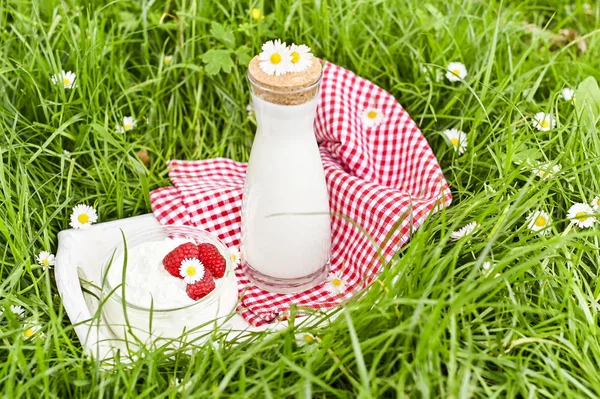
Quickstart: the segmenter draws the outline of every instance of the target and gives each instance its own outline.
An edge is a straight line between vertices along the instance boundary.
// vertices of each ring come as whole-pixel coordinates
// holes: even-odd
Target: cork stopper
[[[307,102],[315,97],[318,91],[322,70],[321,62],[315,57],[313,57],[311,66],[302,72],[289,72],[279,76],[266,74],[259,66],[260,61],[257,55],[250,62],[248,68],[248,74],[254,94],[266,101],[281,105],[298,105]]]

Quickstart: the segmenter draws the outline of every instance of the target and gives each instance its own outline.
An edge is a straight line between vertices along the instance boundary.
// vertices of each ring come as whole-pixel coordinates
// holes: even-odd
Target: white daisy
[[[596,213],[600,213],[600,196],[596,196],[593,200],[591,204],[592,207]]]
[[[552,129],[556,126],[556,122],[552,114],[547,114],[543,112],[539,112],[534,115],[533,120],[533,126],[541,131],[548,131]]]
[[[97,222],[98,218],[96,210],[92,207],[84,204],[80,204],[75,206],[70,217],[71,221],[70,226],[75,229],[88,229],[93,223]]]
[[[28,339],[32,337],[39,331],[41,327],[39,325],[35,325],[25,326],[24,324],[23,328],[23,332],[22,333],[24,338]]]
[[[343,294],[346,290],[346,282],[340,274],[331,272],[328,276],[327,281],[325,288],[327,291],[333,294]]]
[[[188,389],[191,386],[192,382],[191,380],[186,381],[188,382],[182,383],[183,382],[181,379],[175,378],[173,381],[171,386],[174,387],[178,387],[177,391],[181,393]]]
[[[551,223],[551,219],[548,213],[544,211],[536,211],[529,214],[527,218],[527,228],[535,232],[539,232],[539,234],[547,234],[548,230],[546,228]]]
[[[163,57],[163,61],[164,65],[169,65],[172,61],[173,60],[173,56],[171,55],[167,55]]]
[[[457,129],[448,129],[443,132],[450,142],[453,147],[455,151],[462,155],[466,151],[467,145],[467,134]]]
[[[229,250],[231,255],[231,259],[235,266],[236,265],[237,266],[241,264],[242,259],[240,250],[239,249],[235,247],[230,247]]]
[[[181,263],[179,271],[180,271],[180,275],[184,280],[186,284],[193,284],[200,280],[204,277],[205,273],[205,268],[203,264],[199,260],[195,258],[185,258]]]
[[[62,84],[65,89],[71,89],[75,87],[76,74],[75,73],[70,71],[66,72],[63,69],[62,72],[54,75],[51,78],[53,84],[58,85]]]
[[[492,263],[490,261],[486,261],[482,263],[482,268],[486,273],[489,272],[492,266]]]
[[[274,75],[279,76],[284,74],[290,70],[291,56],[289,48],[286,46],[285,42],[282,43],[280,39],[273,41],[268,41],[262,45],[262,51],[259,55],[260,64],[259,65],[262,71],[269,75]]]
[[[465,79],[467,75],[467,71],[465,65],[459,62],[452,62],[448,64],[446,75],[446,78],[451,82],[456,82]]]
[[[115,129],[117,133],[122,134],[133,129],[136,125],[137,121],[131,116],[128,116],[123,118],[123,124],[121,125],[117,124]]]
[[[305,70],[310,67],[313,61],[313,56],[310,47],[305,45],[301,45],[291,44],[289,48],[290,54],[291,60],[290,58],[289,72],[301,72]]]
[[[420,65],[420,71],[425,75],[425,79],[426,83],[431,81],[430,76],[433,75],[435,76],[435,81],[438,82],[442,81],[443,79],[444,74],[442,70],[438,68],[433,69],[435,68],[433,66],[429,66],[421,64]]]
[[[23,318],[25,313],[25,309],[21,306],[17,305],[11,305],[10,308],[11,312],[20,318]]]
[[[492,262],[488,261],[486,261],[482,263],[482,270],[485,275],[488,275],[493,270],[493,266]],[[500,275],[500,273],[496,273],[494,277],[495,278],[499,277]]]
[[[43,270],[45,271],[49,268],[55,265],[55,256],[49,252],[45,251],[43,251],[39,253],[39,254],[36,258],[36,260],[39,264],[43,266]]]
[[[552,165],[549,163],[540,162],[532,168],[532,173],[534,174],[542,179],[548,179],[554,177],[554,175],[560,172],[562,168],[561,164]]]
[[[307,332],[303,333],[299,333],[295,334],[296,341],[299,347],[300,346],[313,346],[317,344],[318,342],[317,338],[311,333]]]
[[[563,88],[559,96],[566,101],[570,101],[574,102],[575,100],[575,91],[570,88]]]
[[[593,226],[596,221],[593,208],[586,204],[582,203],[576,203],[568,210],[567,214],[567,218],[571,220],[571,222],[581,228],[588,228]]]
[[[362,117],[362,121],[363,125],[367,128],[372,128],[377,126],[382,123],[385,116],[382,111],[374,107],[367,107],[363,112]]]
[[[465,236],[472,234],[474,230],[478,227],[478,223],[476,222],[471,222],[466,225],[459,229],[459,230],[452,232],[450,236],[453,241],[456,241]]]

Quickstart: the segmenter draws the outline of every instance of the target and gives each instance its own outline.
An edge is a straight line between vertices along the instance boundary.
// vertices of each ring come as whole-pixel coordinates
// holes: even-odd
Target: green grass
[[[556,97],[563,86],[575,87],[588,76],[600,77],[600,9],[594,1],[589,11],[582,1],[440,1],[428,0],[239,2],[235,1],[31,1],[2,0],[0,4],[0,299],[0,388],[6,397],[174,397],[182,395],[168,385],[176,377],[190,382],[188,397],[446,397],[600,397],[599,263],[599,230],[567,228],[566,212],[573,202],[587,202],[600,192],[600,141],[594,124],[580,124],[572,105]],[[311,45],[315,53],[375,82],[393,94],[417,122],[438,157],[455,196],[453,207],[427,221],[364,297],[348,305],[330,326],[312,330],[320,344],[309,348],[296,346],[293,329],[271,335],[258,334],[251,342],[195,347],[193,356],[157,349],[131,364],[102,368],[83,354],[57,293],[53,272],[44,273],[33,258],[40,250],[56,251],[58,231],[67,228],[71,207],[80,202],[97,206],[101,222],[150,212],[148,191],[168,184],[164,164],[170,158],[195,159],[223,156],[246,161],[256,126],[245,110],[249,99],[245,78],[244,57],[257,52],[263,40],[277,38]],[[420,70],[420,62],[442,69],[451,61],[463,61],[469,72],[466,83],[428,82]],[[202,57],[210,49],[238,50],[224,72],[208,75]],[[528,231],[524,216],[536,209],[546,209],[553,217],[551,233],[542,238]],[[24,340],[22,322],[7,310],[12,303],[26,307],[26,323],[39,321],[47,338]],[[552,35],[567,27],[586,36],[588,52],[578,52],[576,43],[554,49]],[[456,156],[440,132],[453,126],[469,133],[469,148],[463,156]],[[526,159],[561,163],[562,171],[552,179],[532,178]],[[552,112],[559,122],[550,133],[532,130],[530,116],[540,111]],[[67,91],[52,85],[49,77],[62,69],[77,72],[77,89]],[[482,225],[472,238],[450,243],[449,233],[473,219]],[[123,136],[114,134],[114,125],[127,114],[136,116],[139,127]],[[213,20],[233,30],[234,36],[214,37]],[[249,17],[252,6],[262,9],[267,18],[258,22]],[[135,155],[139,149],[147,149],[151,160],[148,168]],[[494,260],[494,270],[486,275],[480,267],[485,260]],[[163,53],[175,56],[168,67],[161,61]]]

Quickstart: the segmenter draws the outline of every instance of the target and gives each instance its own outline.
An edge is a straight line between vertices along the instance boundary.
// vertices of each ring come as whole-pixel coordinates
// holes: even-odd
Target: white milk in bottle
[[[324,280],[328,272],[331,236],[328,193],[321,159],[313,128],[322,68],[320,63],[315,57],[307,71],[286,74],[281,76],[267,75],[259,68],[256,56],[250,63],[248,76],[250,81],[253,107],[256,113],[257,129],[249,161],[244,191],[242,213],[242,250],[245,270],[249,278],[258,286],[271,291],[283,293],[296,292],[311,288]]]

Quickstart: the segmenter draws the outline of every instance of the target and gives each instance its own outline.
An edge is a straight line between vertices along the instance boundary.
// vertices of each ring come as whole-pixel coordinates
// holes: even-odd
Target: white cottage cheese
[[[195,302],[186,294],[186,284],[184,280],[173,276],[165,270],[162,261],[165,256],[178,246],[188,241],[181,239],[157,241],[140,244],[129,248],[127,257],[125,297],[128,303],[149,309],[152,304],[155,309],[165,309],[176,308],[193,304]],[[110,287],[114,289],[121,284],[124,260],[123,256],[118,256],[113,262],[108,274],[108,280]],[[121,287],[116,290],[117,295],[121,296]]]

